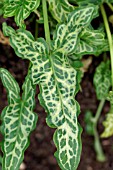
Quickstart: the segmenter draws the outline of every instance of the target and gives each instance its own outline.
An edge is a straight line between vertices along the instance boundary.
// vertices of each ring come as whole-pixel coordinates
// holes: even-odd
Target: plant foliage
[[[76,3],[81,6],[85,6],[91,4],[100,5],[100,4],[108,2],[113,3],[113,0],[86,0],[88,1],[82,0],[76,0]]]
[[[65,21],[67,18],[69,13],[73,11],[75,8],[75,7],[71,5],[68,1],[69,0],[61,0],[63,1],[59,0],[48,0],[49,5],[49,9],[52,14],[52,15],[60,24],[61,21]]]
[[[35,93],[35,89],[29,77],[27,77],[24,84],[23,85],[23,89],[22,100],[20,97],[20,89],[17,82],[15,80],[10,73],[6,70],[2,68],[0,70],[0,76],[3,84],[7,91],[8,95],[8,106],[3,109],[1,117],[2,121],[1,131],[4,136],[4,140],[2,144],[2,150],[4,154],[3,159],[2,169],[5,170],[15,170],[19,169],[19,168],[24,156],[24,152],[27,147],[28,147],[29,143],[28,139],[31,132],[35,128],[37,120],[37,115],[33,112],[35,101],[34,102]]]
[[[105,127],[104,131],[101,136],[102,137],[109,137],[113,135],[113,91],[110,91],[108,97],[107,98],[110,103],[110,111],[107,113],[106,118],[106,119],[103,123],[104,127]]]
[[[10,42],[16,53],[21,58],[30,60],[32,64],[31,73],[31,78],[34,85],[39,83],[40,87],[40,93],[39,97],[40,103],[44,106],[45,110],[49,113],[47,119],[47,124],[51,127],[55,127],[57,129],[54,135],[54,141],[57,148],[55,155],[61,168],[65,170],[67,169],[71,170],[75,170],[77,167],[80,159],[81,145],[81,129],[78,124],[77,117],[79,113],[79,108],[78,104],[74,99],[75,94],[78,89],[77,71],[71,66],[66,55],[72,54],[76,47],[78,34],[82,31],[82,25],[86,26],[90,23],[94,11],[94,7],[89,7],[85,9],[81,8],[72,12],[68,17],[67,24],[62,24],[58,26],[57,30],[54,35],[54,39],[52,42],[52,51],[50,52],[47,44],[43,38],[39,38],[36,42],[30,32],[20,29],[15,32],[12,28],[7,26],[4,23],[4,33],[6,36],[10,36]]]
[[[15,21],[17,25],[18,26],[22,27],[24,25],[24,21],[30,14],[32,12],[39,6],[40,2],[40,0],[5,0],[4,3],[4,17],[7,18],[5,17],[10,17],[14,16],[15,17]]]
[[[101,0],[97,1],[93,0],[88,0],[87,2],[83,0],[73,1],[75,0],[47,0],[48,4],[48,9],[51,14],[49,19],[52,26],[52,30],[51,34],[53,35],[52,40],[47,41],[47,37],[49,37],[47,9],[46,5],[46,1],[42,0],[42,7],[40,4],[40,0],[4,0],[3,7],[3,12],[5,18],[14,16],[17,25],[20,28],[16,30],[4,23],[3,28],[4,35],[9,37],[10,41],[10,44],[19,58],[30,60],[30,66],[28,70],[28,74],[22,87],[23,91],[22,97],[20,97],[20,89],[18,83],[6,69],[0,68],[0,74],[1,80],[8,93],[8,105],[2,112],[1,118],[2,122],[1,131],[4,136],[4,140],[2,144],[3,157],[2,170],[18,170],[24,156],[24,152],[29,144],[29,136],[31,132],[36,126],[37,118],[36,114],[33,112],[35,103],[35,91],[36,85],[39,85],[40,91],[38,97],[41,104],[47,113],[46,121],[49,127],[56,128],[53,139],[57,149],[55,156],[61,169],[64,170],[76,170],[80,161],[81,149],[81,135],[82,129],[78,122],[78,116],[80,112],[80,107],[75,98],[76,95],[80,87],[81,75],[80,68],[82,65],[80,60],[83,55],[89,54],[99,56],[102,52],[109,51],[110,47],[108,41],[106,38],[104,29],[101,27],[94,29],[90,22],[99,15],[99,5],[104,2]],[[97,68],[94,77],[94,83],[96,90],[97,97],[99,100],[106,99],[111,85],[111,80],[110,61],[102,62]],[[25,20],[34,10],[39,17],[38,23],[44,23],[46,39],[42,38],[36,39],[25,27]],[[94,118],[92,113],[88,112],[86,116],[87,129],[90,134],[94,136],[94,124],[91,119]],[[107,127],[112,118],[108,115],[105,123],[104,124],[105,128],[104,137],[106,132],[110,130],[113,132],[113,128],[111,126]],[[39,11],[35,11],[40,6]],[[57,26],[53,24],[58,22]],[[103,1],[105,2],[113,2],[111,1]]]
[[[110,62],[108,61],[106,62],[101,62],[100,64],[96,69],[96,71],[94,77],[94,83],[96,91],[97,97],[99,100],[103,100],[102,99],[107,97],[111,84],[111,75],[110,66]]]

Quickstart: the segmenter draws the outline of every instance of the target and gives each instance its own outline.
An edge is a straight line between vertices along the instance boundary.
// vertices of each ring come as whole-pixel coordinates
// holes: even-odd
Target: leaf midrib
[[[63,110],[63,115],[65,119],[65,122],[67,122],[67,120],[65,114],[63,103],[63,100],[62,95],[60,91],[58,83],[57,78],[54,67],[54,63],[51,56],[55,54],[50,55],[52,54],[48,55],[50,61],[53,74],[55,82],[55,84],[57,88],[59,95],[61,106],[62,112]],[[62,124],[58,127],[57,126],[58,129],[62,127],[64,123]]]

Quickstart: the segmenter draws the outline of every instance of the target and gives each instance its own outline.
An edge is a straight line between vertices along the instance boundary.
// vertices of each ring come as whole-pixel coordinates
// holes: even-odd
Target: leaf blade
[[[64,1],[56,0],[48,0],[49,5],[49,9],[52,15],[58,22],[62,22],[63,20],[63,23],[66,19],[68,14],[73,11],[75,7],[71,5],[68,1],[69,0],[62,0]]]
[[[95,86],[97,98],[100,100],[101,100],[107,97],[109,90],[109,89],[111,85],[111,72],[109,66],[110,62],[109,64],[109,60],[106,62],[101,62],[100,64],[96,69],[96,70],[93,81]]]
[[[30,14],[32,12],[39,6],[40,2],[40,0],[25,0],[23,1],[19,0],[15,0],[9,1],[11,0],[5,0],[4,5],[4,16],[5,18],[14,16],[15,17],[15,21],[17,25],[18,26],[22,27],[24,24],[23,22]]]
[[[86,27],[91,22],[93,15],[93,14],[95,10],[94,6],[90,6],[86,8],[79,8],[75,10],[68,15],[67,22],[66,24],[62,24],[58,25],[58,26],[55,33],[54,34],[53,40],[52,44],[53,50],[61,49],[61,51],[65,51],[65,53],[69,55],[74,52],[75,48],[76,50],[78,40],[78,36],[85,26]]]
[[[3,159],[2,169],[5,170],[15,170],[19,169],[19,168],[24,156],[24,152],[27,147],[28,147],[29,143],[29,136],[32,130],[34,130],[34,129],[36,125],[37,117],[35,113],[33,113],[34,105],[34,97],[35,93],[34,92],[34,88],[32,85],[31,80],[27,78],[23,87],[23,91],[25,90],[26,86],[28,87],[28,83],[29,85],[29,90],[27,87],[27,91],[23,93],[23,99],[21,102],[20,98],[18,101],[14,99],[13,102],[9,99],[9,105],[5,108],[3,109],[1,117],[2,121],[1,131],[4,136],[4,140],[2,143],[2,150],[4,154]],[[9,72],[4,69],[0,69],[0,73],[2,82],[6,81],[5,80],[5,76],[10,77],[11,82],[15,81],[14,79]],[[5,85],[3,86],[7,88],[8,93],[10,93],[11,88],[4,83],[3,84]],[[24,102],[24,98],[29,92],[29,99],[27,95],[27,101],[25,97],[25,101]],[[11,98],[13,96],[9,95],[8,94],[8,98]],[[4,74],[7,73],[6,75]]]

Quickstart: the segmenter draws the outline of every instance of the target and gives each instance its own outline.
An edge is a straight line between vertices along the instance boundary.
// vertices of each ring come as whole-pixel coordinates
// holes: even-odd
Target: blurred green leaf
[[[88,134],[93,136],[94,134],[93,125],[92,121],[93,117],[93,113],[92,112],[88,110],[87,112],[86,110],[84,121],[85,119],[85,125],[86,123],[85,128],[85,129]]]
[[[101,100],[107,97],[111,84],[111,74],[110,65],[110,61],[108,60],[109,61],[105,62],[102,61],[99,66],[97,66],[94,76],[94,79],[93,80],[96,92],[97,97],[100,101]]]
[[[110,111],[107,113],[106,118],[103,122],[103,124],[104,128],[105,128],[103,133],[102,133],[101,137],[109,137],[113,135],[113,91],[110,91],[108,96],[107,99],[109,102],[110,100]]]

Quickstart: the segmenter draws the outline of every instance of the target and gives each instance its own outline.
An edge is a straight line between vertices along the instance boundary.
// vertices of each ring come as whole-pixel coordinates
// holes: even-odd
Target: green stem
[[[102,111],[105,101],[105,99],[104,99],[102,100],[101,100],[98,108],[95,116],[93,119],[93,124],[94,138],[94,146],[97,156],[97,160],[101,162],[103,162],[107,159],[106,158],[103,151],[100,141],[99,136],[97,129],[97,126],[98,120]]]
[[[99,118],[102,111],[103,107],[105,103],[105,99],[104,99],[100,101],[97,111],[93,120],[95,125],[96,124],[97,124]]]
[[[98,130],[97,132],[97,127],[94,126],[94,146],[97,157],[97,160],[101,162],[103,162],[107,159],[106,158],[103,151],[99,137]]]
[[[38,23],[36,19],[35,26],[35,41],[37,39],[38,35]]]
[[[112,75],[111,75],[112,89],[113,91],[113,45],[111,33],[108,21],[106,13],[103,5],[100,6],[100,7],[102,15],[104,22],[105,27],[108,39],[110,50],[111,64],[111,71]]]
[[[113,5],[107,2],[105,3],[108,5],[111,10],[112,12],[113,10]]]
[[[47,42],[50,48],[50,33],[49,28],[48,19],[47,6],[46,0],[42,0],[43,16],[44,20],[45,37]]]
[[[2,165],[2,156],[0,154],[0,165]]]
[[[40,18],[40,14],[36,9],[34,12],[37,16],[39,18]]]

